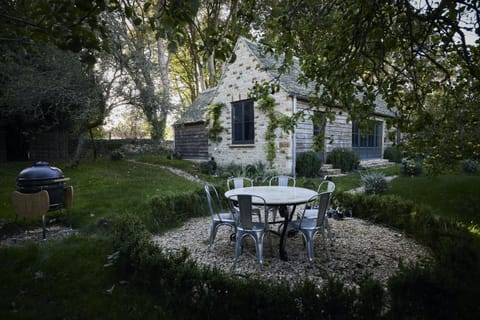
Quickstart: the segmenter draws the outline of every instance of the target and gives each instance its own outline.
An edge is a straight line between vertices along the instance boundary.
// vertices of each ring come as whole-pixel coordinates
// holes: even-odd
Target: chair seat
[[[297,220],[293,221],[288,225],[293,229],[300,229],[300,228],[304,230],[313,230],[317,229],[317,219],[315,218],[304,218],[302,222],[302,220]],[[300,225],[301,223],[301,227]]]
[[[233,223],[235,222],[235,218],[233,214],[229,212],[227,213],[219,213],[213,216],[213,220],[220,222],[224,222],[226,223],[233,222]]]
[[[243,232],[261,232],[265,231],[265,225],[266,224],[262,223],[253,222],[251,228],[243,228],[243,227],[239,225],[237,226],[237,230],[239,230]]]
[[[306,219],[317,219],[318,210],[316,209],[306,209],[303,213],[303,218]]]

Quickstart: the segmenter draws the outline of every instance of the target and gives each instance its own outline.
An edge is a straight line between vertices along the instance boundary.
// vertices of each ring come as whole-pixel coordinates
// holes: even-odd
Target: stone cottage
[[[296,81],[301,72],[297,62],[287,74],[279,74],[275,66],[276,60],[271,56],[263,54],[261,45],[241,37],[237,42],[234,49],[234,59],[225,65],[218,86],[205,91],[195,100],[191,107],[174,125],[174,150],[186,159],[203,160],[214,158],[218,165],[226,165],[232,162],[243,165],[259,162],[268,164],[271,169],[283,174],[293,174],[295,170],[295,161],[298,154],[307,151],[311,151],[315,140],[317,149],[324,150],[318,154],[324,159],[334,148],[341,147],[351,148],[358,153],[360,159],[382,159],[383,150],[392,143],[388,138],[386,119],[394,115],[386,109],[384,102],[379,101],[371,118],[368,132],[361,131],[357,125],[348,121],[346,112],[340,108],[335,109],[335,122],[323,121],[323,125],[311,120],[314,113],[309,108],[309,89]],[[271,119],[265,111],[260,110],[259,102],[250,98],[251,91],[256,83],[277,83],[278,85],[271,95],[274,99],[275,113],[290,116],[304,109],[307,116],[298,123],[294,132],[285,132],[277,127],[274,132],[274,139],[268,140],[268,126]],[[211,112],[213,106],[216,110],[218,119],[212,119]],[[208,128],[215,125],[219,128],[213,134]],[[267,154],[273,145],[275,150],[274,156]],[[320,120],[324,109],[320,107],[315,113],[320,113]]]

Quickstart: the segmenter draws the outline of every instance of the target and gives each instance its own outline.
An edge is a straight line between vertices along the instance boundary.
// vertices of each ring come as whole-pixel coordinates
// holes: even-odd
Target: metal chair
[[[218,228],[223,225],[228,226],[236,231],[236,218],[234,214],[230,211],[223,210],[219,196],[217,191],[215,187],[210,184],[205,185],[205,190],[210,213],[211,215],[211,229],[209,239],[209,243],[208,250],[210,250],[211,246],[215,240]]]
[[[228,190],[247,187],[253,187],[253,180],[249,178],[245,177],[232,177],[227,179],[227,186]],[[258,218],[261,223],[261,210],[257,207],[255,207],[251,213],[255,214]],[[239,212],[238,205],[238,203],[234,202],[231,203],[237,214]]]
[[[266,215],[264,222],[256,222],[252,221],[253,199],[258,203],[263,203],[263,206],[266,210],[266,202],[262,197],[249,195],[238,195],[229,197],[229,201],[238,203],[239,209],[239,214],[236,232],[236,238],[234,262],[233,267],[236,267],[237,260],[241,250],[243,240],[246,236],[250,236],[254,240],[256,248],[256,253],[260,268],[263,266],[263,241],[265,234],[268,230],[268,218]],[[265,214],[268,215],[268,211],[264,210]]]
[[[42,217],[43,231],[43,239],[46,239],[46,227],[45,214],[49,211],[50,199],[48,192],[46,190],[42,190],[35,193],[22,193],[15,190],[12,194],[12,201],[15,212],[17,217],[31,217],[39,215],[43,216]]]
[[[295,178],[294,178],[290,176],[278,175],[280,176],[274,176],[270,178],[269,183],[270,186],[291,186],[295,187],[296,182]],[[272,212],[273,222],[276,222],[276,217],[279,210],[279,206],[270,206],[268,209]],[[285,210],[281,210],[280,214],[288,214],[289,209]]]
[[[333,197],[333,191],[334,193],[336,187],[334,183],[331,181],[323,180],[320,184],[317,190],[317,193],[328,192],[330,193],[329,206],[327,209],[327,211],[330,207],[331,202]],[[303,217],[306,218],[313,219],[311,218],[316,218],[317,213],[316,210],[309,210],[313,208],[307,208],[308,210],[303,211]],[[329,230],[328,219],[327,222],[327,230]]]
[[[228,190],[236,189],[238,188],[249,187],[253,186],[253,182],[252,179],[245,177],[232,177],[227,179],[227,186]]]
[[[288,230],[296,230],[301,232],[306,243],[308,260],[311,266],[313,263],[314,256],[313,249],[313,243],[315,235],[320,231],[324,242],[325,240],[325,230],[327,218],[327,210],[329,206],[331,196],[331,192],[323,192],[312,198],[309,201],[315,209],[305,209],[305,211],[312,210],[316,211],[316,218],[305,218],[305,214],[301,215],[300,219],[290,222],[288,226]]]
[[[280,176],[275,176],[270,178],[269,183],[270,186],[275,186],[273,185],[280,186],[291,186],[295,187],[296,179],[290,176],[278,175]]]

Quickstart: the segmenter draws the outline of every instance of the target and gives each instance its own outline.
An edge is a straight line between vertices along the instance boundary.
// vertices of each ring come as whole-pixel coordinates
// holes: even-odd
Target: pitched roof
[[[208,106],[210,105],[217,90],[217,86],[206,90],[199,94],[199,95],[192,104],[181,117],[178,121],[175,122],[175,125],[179,125],[187,123],[191,123],[202,122],[204,121],[204,115],[207,110]]]
[[[278,69],[281,65],[281,61],[278,61],[275,56],[269,54],[265,54],[263,50],[264,46],[258,43],[252,41],[242,37],[241,38],[246,44],[250,50],[261,63],[264,70],[270,74],[273,78],[278,80],[281,87],[290,95],[295,95],[303,99],[308,100],[309,94],[314,88],[313,83],[308,86],[299,83],[298,79],[301,74],[301,71],[298,58],[294,57],[294,64],[289,68],[289,72],[280,74]],[[283,60],[282,56],[279,60]]]
[[[314,91],[314,83],[312,82],[307,85],[300,84],[298,80],[302,73],[300,66],[299,59],[296,57],[293,58],[293,64],[290,68],[288,73],[279,74],[278,69],[281,66],[282,56],[279,57],[280,61],[272,55],[265,54],[262,45],[242,37],[241,38],[247,45],[251,51],[257,58],[261,62],[263,67],[274,79],[278,79],[280,85],[288,94],[308,101],[310,96]],[[376,104],[374,113],[378,115],[389,116],[394,116],[394,113],[387,109],[386,102],[380,97],[378,95],[375,101]]]
[[[239,37],[238,41],[243,41],[261,64],[260,68],[269,73],[273,78],[278,80],[281,88],[289,95],[298,97],[299,99],[308,100],[314,88],[313,82],[306,86],[299,83],[298,79],[302,72],[300,66],[298,58],[294,57],[294,64],[290,67],[288,72],[280,74],[278,70],[281,64],[276,57],[270,54],[265,54],[262,45],[247,39],[243,37]],[[214,96],[218,88],[215,87],[202,92],[193,103],[175,124],[175,125],[188,123],[192,123],[204,121],[204,115]],[[375,114],[385,116],[394,116],[394,113],[387,109],[385,101],[378,96],[376,100]]]

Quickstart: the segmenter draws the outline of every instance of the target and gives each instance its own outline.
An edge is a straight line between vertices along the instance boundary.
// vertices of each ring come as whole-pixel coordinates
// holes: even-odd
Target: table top
[[[309,189],[299,187],[281,186],[255,186],[251,187],[237,188],[225,192],[225,197],[230,198],[228,197],[243,194],[259,196],[265,199],[267,205],[292,205],[305,203],[317,194],[317,192]]]

